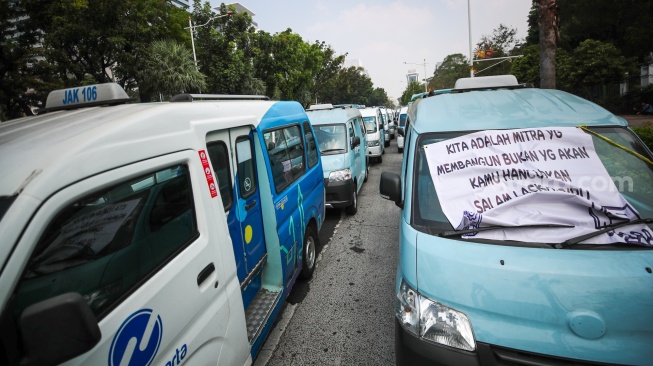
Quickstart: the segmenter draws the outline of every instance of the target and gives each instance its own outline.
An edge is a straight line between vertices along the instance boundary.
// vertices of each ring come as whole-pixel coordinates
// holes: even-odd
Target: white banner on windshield
[[[443,211],[450,223],[458,230],[494,225],[513,226],[548,224],[570,225],[575,228],[530,228],[482,231],[468,236],[487,239],[553,243],[559,243],[576,236],[596,231],[608,225],[638,218],[639,214],[625,199],[618,190],[596,153],[591,136],[578,128],[571,127],[543,128],[482,131],[425,146],[425,154],[436,191]],[[653,239],[647,225],[627,225],[584,242],[588,243],[603,244],[620,242],[653,245]]]

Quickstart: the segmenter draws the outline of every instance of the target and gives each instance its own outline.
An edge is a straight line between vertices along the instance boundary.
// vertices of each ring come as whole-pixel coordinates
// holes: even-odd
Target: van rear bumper
[[[326,202],[325,204],[326,208],[336,208],[347,207],[351,205],[353,200],[352,194],[354,189],[354,183],[352,179],[341,181],[329,182],[328,178],[325,178],[324,181],[326,197]]]

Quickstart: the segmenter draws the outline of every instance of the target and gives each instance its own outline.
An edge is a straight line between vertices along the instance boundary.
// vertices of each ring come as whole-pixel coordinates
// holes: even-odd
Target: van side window
[[[362,117],[357,117],[357,122],[359,126],[363,136],[365,136],[367,132],[363,122]]]
[[[307,146],[307,159],[308,167],[311,168],[317,164],[318,160],[317,144],[312,132],[312,131],[308,122],[304,122],[303,125],[304,132],[304,136]]]
[[[257,188],[255,167],[251,142],[248,136],[242,136],[237,138],[236,143],[236,151],[238,167],[238,178],[241,198],[246,198],[254,194]]]
[[[348,136],[350,140],[355,136],[353,124],[351,119],[347,124],[348,130]]]
[[[78,292],[85,298],[94,314],[99,319],[134,291],[161,267],[192,242],[198,232],[188,169],[187,165],[177,165],[123,182],[85,196],[61,209],[47,226],[28,262],[17,289],[13,304],[14,314],[19,315],[27,306],[67,292]]]
[[[299,125],[295,125],[274,130],[264,131],[264,140],[268,142],[267,149],[276,190],[279,193],[300,177],[305,172],[304,159],[303,142]]]
[[[233,200],[232,186],[230,168],[230,163],[228,150],[226,144],[222,141],[215,141],[207,144],[207,150],[212,167],[217,179],[221,197],[225,211],[227,211],[231,208]]]

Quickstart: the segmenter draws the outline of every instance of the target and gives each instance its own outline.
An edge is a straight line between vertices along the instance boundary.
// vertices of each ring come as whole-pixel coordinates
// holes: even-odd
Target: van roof
[[[362,116],[377,116],[377,108],[375,107],[368,107],[366,108],[360,109],[360,112]]]
[[[309,119],[312,124],[321,124],[344,123],[349,120],[353,118],[360,117],[361,113],[359,109],[355,108],[334,108],[336,109],[320,110],[313,110],[307,113]]]
[[[197,101],[190,103],[156,103],[126,104],[108,107],[89,107],[66,111],[56,111],[37,116],[18,119],[0,123],[0,171],[4,172],[0,183],[0,196],[13,196],[22,192],[43,200],[56,190],[89,176],[123,165],[173,152],[204,146],[204,134],[210,130],[246,125],[259,126],[264,129],[288,123],[288,116],[293,116],[300,120],[306,120],[306,115],[301,105],[295,102],[250,101]]]
[[[584,99],[559,90],[526,88],[522,89],[509,89],[448,93],[417,100],[409,112],[413,125],[418,133],[441,131],[464,131],[498,129],[527,128],[555,126],[602,125],[615,125],[626,126],[627,122],[601,107]]]

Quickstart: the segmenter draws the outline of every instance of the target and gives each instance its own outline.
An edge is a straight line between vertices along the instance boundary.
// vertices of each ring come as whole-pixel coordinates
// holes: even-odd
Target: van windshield
[[[625,199],[638,213],[641,218],[653,218],[653,168],[641,159],[597,137],[592,135],[592,139],[595,150],[598,156],[617,189]],[[412,224],[415,229],[433,235],[443,231],[455,229],[444,213],[434,185],[425,152],[424,146],[462,136],[475,131],[432,133],[421,135],[417,142],[413,175],[413,194],[411,200],[411,208]],[[591,130],[650,159],[650,154],[634,135],[627,128],[617,127],[596,127]],[[596,177],[588,177],[588,184],[592,185],[591,189],[600,190],[609,183],[600,181],[598,173]],[[479,184],[476,177],[469,178],[474,178],[475,184]],[[562,242],[568,238],[561,238]]]
[[[400,127],[404,127],[406,122],[407,115],[405,114],[401,114],[399,117],[399,125]]]
[[[318,142],[321,154],[326,155],[344,153],[347,149],[345,124],[329,124],[327,125],[314,125],[315,135]]]
[[[377,130],[376,118],[372,116],[370,117],[363,117],[363,120],[366,127],[366,131],[369,133],[373,133],[378,131]]]

